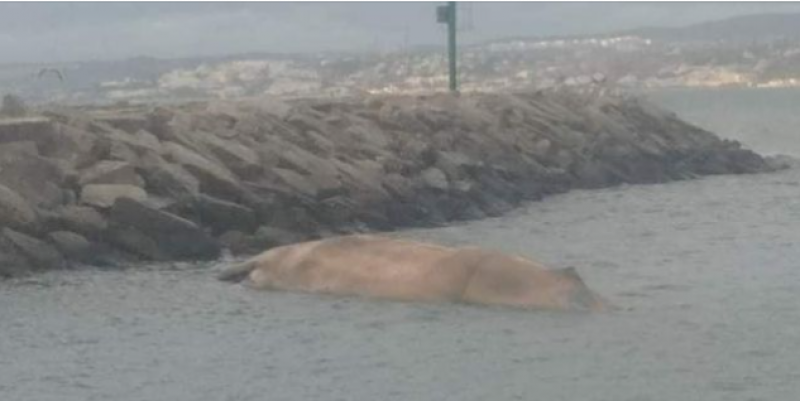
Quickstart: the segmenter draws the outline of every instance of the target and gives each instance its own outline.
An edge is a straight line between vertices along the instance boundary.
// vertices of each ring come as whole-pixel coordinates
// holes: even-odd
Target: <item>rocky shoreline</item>
[[[524,202],[576,188],[597,188],[623,184],[657,183],[713,174],[759,173],[776,169],[771,162],[731,141],[723,140],[641,100],[618,97],[597,97],[565,93],[406,97],[374,97],[346,100],[296,100],[259,99],[146,107],[122,107],[42,110],[31,116],[0,119],[0,277],[79,265],[117,266],[154,261],[216,259],[226,250],[242,256],[276,245],[344,233],[391,230],[404,227],[440,225],[452,221],[497,216]]]

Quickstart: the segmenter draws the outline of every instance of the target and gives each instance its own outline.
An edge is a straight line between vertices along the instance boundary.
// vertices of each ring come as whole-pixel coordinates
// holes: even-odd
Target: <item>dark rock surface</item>
[[[137,232],[139,237],[147,238],[148,251],[142,252],[142,256],[169,259],[210,259],[218,257],[220,253],[220,249],[216,241],[199,226],[192,222],[171,213],[156,209],[135,199],[122,197],[116,200],[109,212],[109,220],[111,227],[130,232]]]

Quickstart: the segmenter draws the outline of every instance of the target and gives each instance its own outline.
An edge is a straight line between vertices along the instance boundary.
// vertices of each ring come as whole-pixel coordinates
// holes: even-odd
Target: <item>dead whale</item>
[[[479,248],[453,248],[408,240],[368,235],[354,235],[301,243],[273,248],[242,263],[229,267],[218,276],[221,281],[244,281],[251,287],[258,289],[282,290],[358,296],[407,301],[452,302],[487,305],[500,305],[530,309],[565,310],[605,310],[605,302],[585,285],[574,269],[550,270],[531,260]]]

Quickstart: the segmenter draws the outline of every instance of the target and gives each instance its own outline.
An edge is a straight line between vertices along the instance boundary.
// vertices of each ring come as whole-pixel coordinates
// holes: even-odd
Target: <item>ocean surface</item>
[[[746,89],[730,88],[713,90],[703,89],[680,89],[655,91],[644,95],[656,103],[675,112],[683,119],[712,131],[723,137],[740,140],[750,148],[762,154],[788,154],[800,157],[800,89],[793,88]]]
[[[531,204],[503,217],[437,229],[406,231],[398,235],[450,244],[474,244],[532,257],[554,267],[575,266],[588,284],[618,307],[616,311],[596,314],[526,312],[497,308],[388,302],[311,295],[253,291],[212,279],[217,266],[180,264],[116,271],[89,270],[52,273],[0,283],[0,400],[39,401],[360,400],[564,400],[611,401],[638,400],[794,400],[800,390],[800,169],[777,173],[746,176],[723,176],[676,183],[571,192]],[[658,93],[654,100],[682,111],[691,121],[764,152],[800,153],[798,128],[800,91],[705,93]]]

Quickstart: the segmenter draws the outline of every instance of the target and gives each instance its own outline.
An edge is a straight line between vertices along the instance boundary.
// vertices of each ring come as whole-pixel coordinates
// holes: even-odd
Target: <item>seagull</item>
[[[42,68],[38,73],[37,77],[40,79],[45,75],[48,73],[52,73],[54,75],[58,78],[60,82],[64,83],[64,79],[63,75],[61,71],[55,68]]]

